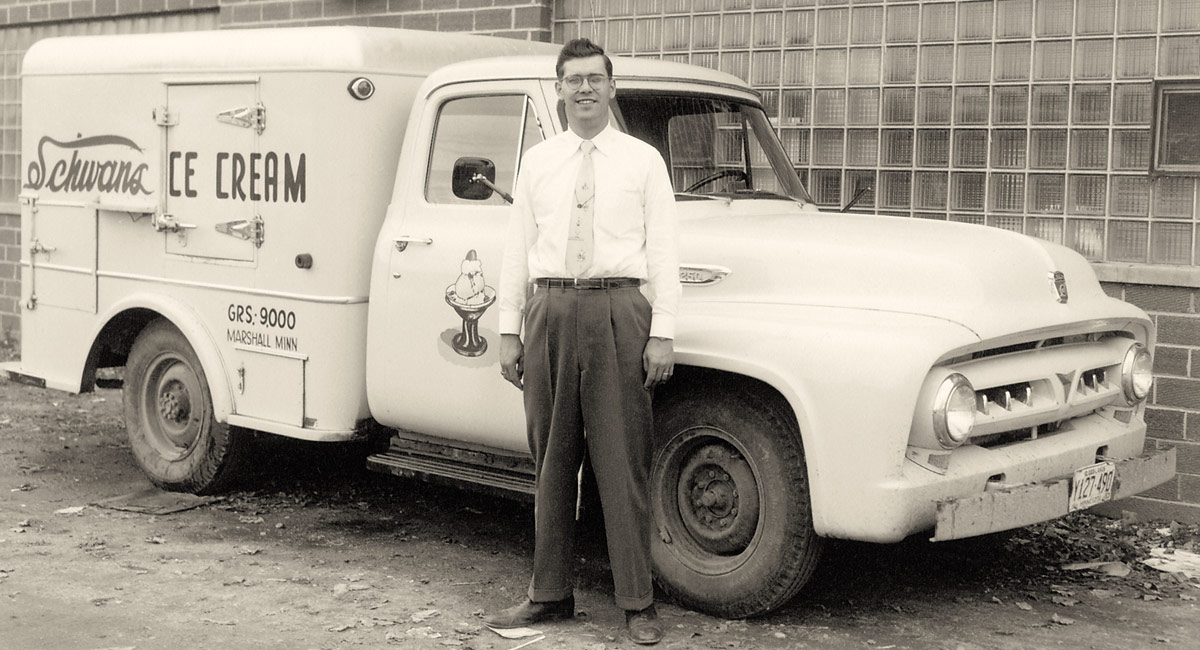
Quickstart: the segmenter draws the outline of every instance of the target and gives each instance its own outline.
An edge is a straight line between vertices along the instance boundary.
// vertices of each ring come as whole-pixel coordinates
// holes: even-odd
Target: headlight
[[[1134,343],[1127,352],[1121,366],[1121,375],[1122,387],[1126,401],[1131,405],[1144,401],[1148,397],[1153,381],[1151,355],[1141,343]]]
[[[967,378],[960,374],[955,373],[948,376],[939,386],[933,402],[933,430],[940,445],[947,449],[953,449],[963,444],[968,438],[975,423],[976,411],[976,398],[974,389]]]

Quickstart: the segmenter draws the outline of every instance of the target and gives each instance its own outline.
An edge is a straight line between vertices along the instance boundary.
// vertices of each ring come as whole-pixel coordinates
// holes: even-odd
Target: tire
[[[782,401],[736,390],[724,390],[715,399],[698,391],[677,391],[655,409],[656,448],[651,473],[651,506],[657,529],[652,540],[652,560],[659,585],[669,596],[689,607],[726,619],[764,615],[789,601],[812,576],[822,552],[823,540],[815,534],[812,522],[810,493],[802,446],[794,419]]]
[[[249,438],[246,433],[215,421],[209,387],[204,371],[193,349],[181,332],[166,320],[160,319],[150,323],[136,338],[126,364],[123,403],[124,418],[132,452],[136,462],[152,483],[165,490],[198,494],[210,494],[224,489],[237,477],[239,467],[248,453]]]

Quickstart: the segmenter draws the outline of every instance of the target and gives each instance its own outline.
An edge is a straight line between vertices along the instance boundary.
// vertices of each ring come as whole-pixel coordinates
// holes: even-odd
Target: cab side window
[[[507,205],[497,193],[484,200],[465,199],[455,195],[452,187],[454,164],[461,158],[481,158],[491,161],[496,168],[495,185],[506,192],[512,191],[521,154],[542,139],[543,135],[531,102],[526,95],[492,95],[451,99],[440,107],[435,128],[425,189],[426,199],[434,204]]]

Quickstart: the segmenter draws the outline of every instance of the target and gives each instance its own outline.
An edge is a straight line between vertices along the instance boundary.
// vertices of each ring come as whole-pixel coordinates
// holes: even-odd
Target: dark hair
[[[556,63],[556,75],[560,80],[563,75],[563,68],[566,61],[579,58],[587,58],[598,55],[603,57],[605,64],[607,75],[612,78],[612,63],[602,47],[587,38],[576,38],[566,43],[561,50]]]

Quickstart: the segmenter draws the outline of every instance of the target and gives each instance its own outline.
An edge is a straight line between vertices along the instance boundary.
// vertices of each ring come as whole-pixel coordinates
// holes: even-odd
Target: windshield
[[[807,202],[811,200],[787,158],[769,121],[760,107],[724,98],[623,89],[615,97],[617,120],[626,132],[655,146],[668,163],[678,200],[713,198],[751,199],[760,198],[786,198]]]

